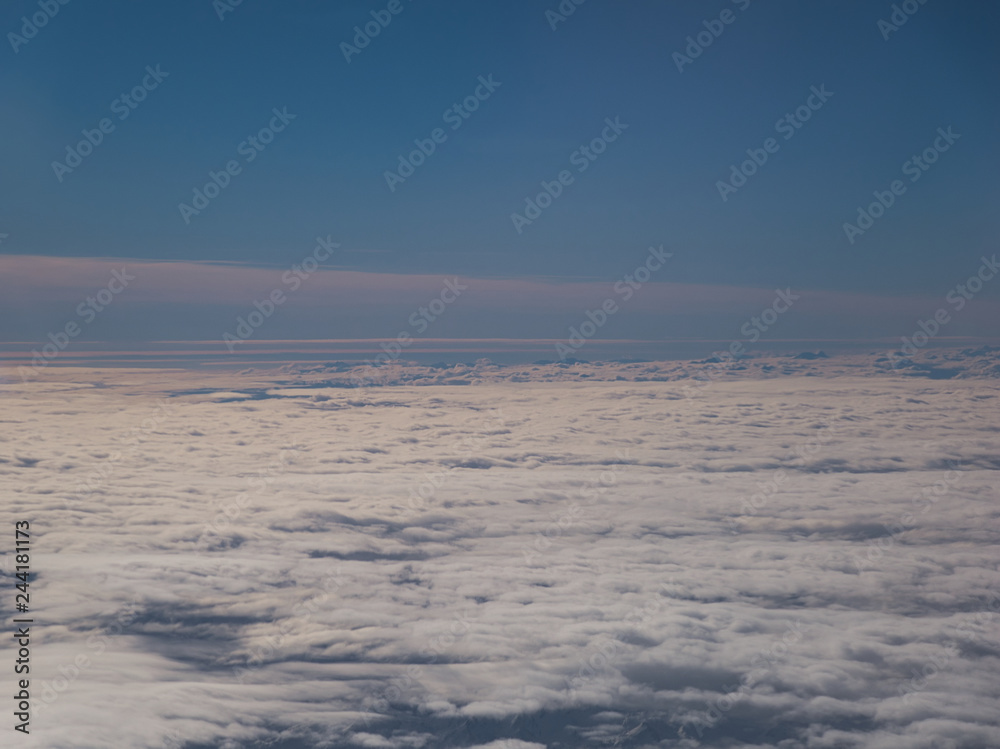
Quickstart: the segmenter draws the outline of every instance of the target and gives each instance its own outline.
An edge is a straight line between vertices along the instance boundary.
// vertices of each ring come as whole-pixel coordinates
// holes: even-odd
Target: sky
[[[274,288],[294,293],[254,334],[255,339],[393,339],[448,278],[465,278],[471,290],[426,335],[461,338],[560,339],[610,296],[623,308],[595,337],[626,340],[728,339],[785,288],[806,299],[770,338],[869,339],[905,336],[996,251],[997,54],[1000,8],[977,2],[888,3],[854,2],[563,2],[283,2],[188,0],[171,4],[9,2],[0,17],[6,60],[0,71],[4,172],[0,180],[0,338],[6,351],[27,354],[71,322],[90,325],[76,310],[125,264],[137,279],[73,343],[80,346],[194,340],[218,342]],[[995,337],[997,289],[988,283],[941,337]],[[651,247],[670,254],[628,304],[612,286],[648,260]],[[281,277],[325,245],[320,269],[293,291]],[[816,311],[815,295],[837,300]]]

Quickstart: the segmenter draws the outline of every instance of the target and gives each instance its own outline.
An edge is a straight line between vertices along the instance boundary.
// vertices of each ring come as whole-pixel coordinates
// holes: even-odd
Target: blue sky
[[[11,255],[129,258],[289,267],[309,252],[316,236],[331,236],[343,247],[332,266],[382,274],[614,282],[646,257],[648,247],[663,244],[675,254],[668,275],[653,282],[773,289],[777,287],[894,296],[943,294],[997,247],[997,93],[1000,8],[981,2],[912,1],[913,15],[886,39],[877,22],[892,18],[891,2],[585,2],[553,29],[545,14],[559,2],[444,2],[401,0],[389,24],[348,62],[340,46],[390,3],[244,1],[222,17],[210,0],[151,3],[69,1],[26,43],[12,37],[41,6],[36,2],[9,2],[0,19],[7,43],[1,79],[4,174],[0,181],[0,253]],[[907,188],[869,229],[849,243],[843,227],[898,178]],[[384,174],[440,126],[446,137],[407,180],[390,191]],[[564,169],[574,178],[536,220],[517,231],[511,217]],[[184,221],[178,207],[233,159],[241,168],[204,210]],[[52,165],[106,117],[114,127],[74,171],[57,176]],[[738,190],[721,199],[718,183],[771,137],[778,148]],[[902,170],[949,126],[960,137],[912,184]],[[572,155],[606,130],[606,117],[628,126],[581,173]],[[775,123],[808,102],[813,86],[833,93],[786,141]],[[295,117],[249,162],[240,144],[273,121],[274,107]],[[480,77],[499,83],[458,128],[452,130],[444,112],[482,88]],[[119,96],[142,82],[155,67],[167,74],[123,120]],[[707,25],[722,32],[680,72],[675,58]],[[17,324],[0,332],[17,341]]]

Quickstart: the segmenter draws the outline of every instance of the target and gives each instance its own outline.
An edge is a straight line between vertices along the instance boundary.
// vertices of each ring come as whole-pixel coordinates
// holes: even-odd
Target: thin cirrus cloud
[[[658,281],[655,277],[634,291],[613,281],[485,278],[366,272],[325,267],[296,275],[295,266],[263,267],[234,263],[9,255],[0,256],[0,272],[4,285],[0,340],[31,342],[77,318],[77,307],[109,284],[116,271],[133,277],[81,337],[81,342],[217,340],[277,289],[286,299],[253,338],[275,340],[394,338],[402,331],[425,333],[427,337],[478,339],[501,338],[525,339],[564,338],[570,326],[581,324],[609,298],[617,309],[600,328],[597,339],[664,341],[671,338],[722,340],[739,337],[742,325],[774,302],[777,289]],[[764,340],[877,339],[905,335],[943,306],[953,315],[943,337],[989,335],[991,322],[1000,314],[1000,303],[983,293],[958,312],[940,296],[883,296],[853,292],[789,289],[797,298]],[[413,331],[411,315],[442,295],[451,300],[426,329]]]

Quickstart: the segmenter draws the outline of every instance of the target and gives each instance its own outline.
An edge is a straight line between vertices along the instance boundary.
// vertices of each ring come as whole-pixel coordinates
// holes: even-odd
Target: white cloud
[[[317,386],[316,373],[245,374],[56,369],[28,386],[4,385],[6,427],[0,445],[1,527],[23,518],[32,522],[32,601],[39,611],[32,648],[32,700],[58,695],[33,720],[27,747],[465,747],[515,749],[549,746],[700,746],[721,747],[992,747],[1000,745],[997,668],[1000,663],[1000,535],[996,507],[998,389],[994,380],[818,377],[712,383],[698,398],[684,399],[674,382],[534,382],[358,390]],[[122,437],[154,412],[164,396],[172,407],[117,460]],[[115,467],[87,496],[75,497],[74,487],[108,460]],[[407,500],[428,474],[443,476],[425,504],[415,509]],[[13,651],[4,643],[0,663],[12,663]],[[255,388],[258,399],[232,399]],[[486,415],[499,406],[503,424]]]

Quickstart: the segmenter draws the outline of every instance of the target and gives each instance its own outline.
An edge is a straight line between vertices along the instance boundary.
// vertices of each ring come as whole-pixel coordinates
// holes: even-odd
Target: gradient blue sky
[[[7,43],[0,80],[3,173],[0,182],[0,254],[209,261],[287,268],[307,255],[319,234],[342,244],[335,266],[376,273],[613,282],[645,258],[648,246],[664,244],[675,258],[658,282],[937,298],[978,268],[979,256],[996,251],[997,223],[998,105],[1000,6],[985,2],[929,0],[886,41],[876,24],[893,13],[890,2],[735,2],[587,1],[553,31],[544,14],[559,2],[453,2],[401,0],[403,11],[348,64],[339,46],[386,3],[245,0],[221,21],[210,0],[152,3],[70,1],[16,55]],[[267,123],[275,106],[297,117],[189,226],[181,220],[177,206],[236,154],[238,144]],[[962,138],[852,246],[842,225],[902,173],[902,165],[950,125]],[[562,169],[572,169],[569,154],[601,133],[605,117],[617,117],[630,127],[521,235],[509,216]],[[390,193],[383,174],[442,122],[442,112],[474,91],[481,75],[503,84],[405,183]],[[28,340],[72,310],[78,296],[43,311],[26,301],[13,308],[8,296],[0,338]],[[111,116],[116,128],[74,172],[57,182],[51,164],[103,117]],[[737,193],[723,203],[715,183],[772,135],[781,148]],[[157,65],[170,75],[125,121],[111,114],[111,102]],[[775,134],[775,121],[805,102],[812,86],[823,85],[834,94],[789,141]],[[726,8],[736,19],[681,73],[671,56]],[[0,29],[17,34],[38,3],[17,1],[4,6]],[[159,327],[156,336],[189,337],[193,326]],[[560,335],[563,321],[539,335]],[[203,315],[192,307],[174,319]],[[510,334],[530,335],[528,322]],[[645,327],[634,337],[657,337]]]

